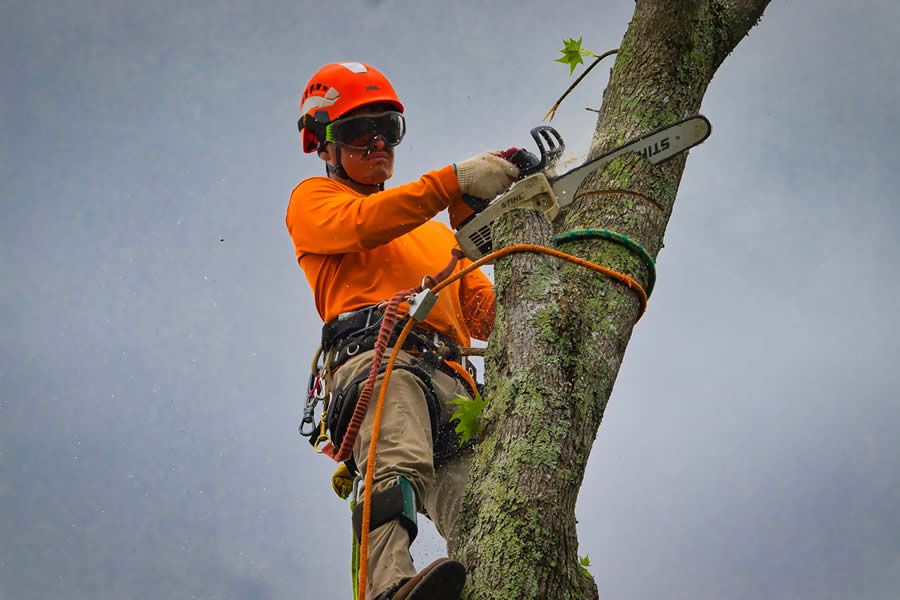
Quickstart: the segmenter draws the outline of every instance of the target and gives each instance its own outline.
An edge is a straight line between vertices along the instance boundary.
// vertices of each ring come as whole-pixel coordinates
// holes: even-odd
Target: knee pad
[[[395,485],[385,490],[372,494],[371,500],[372,506],[370,517],[370,531],[395,520],[408,532],[410,546],[417,535],[417,512],[415,496],[415,492],[410,482],[402,476],[398,476]],[[361,501],[353,511],[352,520],[354,533],[358,541],[361,539],[363,509],[364,505]]]

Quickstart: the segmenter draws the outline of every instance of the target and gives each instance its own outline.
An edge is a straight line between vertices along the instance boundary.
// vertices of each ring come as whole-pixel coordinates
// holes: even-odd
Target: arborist
[[[350,62],[325,65],[314,75],[302,93],[299,126],[304,153],[316,152],[325,164],[326,176],[306,178],[293,190],[285,219],[299,262],[314,294],[316,308],[324,323],[321,350],[327,389],[316,390],[328,398],[327,413],[321,419],[334,446],[340,445],[361,388],[373,366],[374,344],[386,300],[399,290],[410,289],[446,267],[455,272],[471,263],[456,249],[456,265],[447,265],[457,243],[451,230],[432,218],[447,208],[454,228],[478,212],[489,200],[508,189],[520,170],[497,153],[486,153],[427,173],[416,181],[387,189],[384,184],[393,173],[394,151],[405,135],[404,108],[387,77],[367,64]],[[475,397],[475,369],[459,350],[471,345],[471,338],[486,340],[494,324],[494,297],[491,280],[476,270],[443,289],[422,323],[417,323],[404,343],[389,381],[380,425],[371,505],[366,598],[378,600],[457,600],[466,579],[462,564],[443,557],[416,574],[409,548],[417,532],[416,513],[427,514],[452,550],[457,538],[457,523],[472,449],[460,446],[450,419],[456,397]],[[346,464],[351,472],[365,473],[374,410],[367,411]],[[360,536],[359,504],[353,516],[355,535]],[[374,391],[378,393],[384,365]]]

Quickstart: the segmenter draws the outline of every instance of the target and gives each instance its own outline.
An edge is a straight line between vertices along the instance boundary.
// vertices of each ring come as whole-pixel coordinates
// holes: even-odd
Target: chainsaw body
[[[538,172],[516,182],[507,192],[500,196],[458,230],[455,235],[461,249],[470,260],[477,260],[490,253],[493,247],[491,230],[493,222],[505,213],[517,208],[529,208],[541,211],[551,222],[559,212],[559,203],[544,172]]]
[[[565,144],[561,136],[552,126],[538,126],[529,131],[540,151],[540,158],[524,149],[519,149],[509,158],[520,170],[518,179],[509,190],[494,200],[483,210],[462,225],[455,235],[461,249],[470,260],[477,260],[490,253],[493,248],[491,233],[491,226],[502,214],[517,208],[531,208],[541,211],[552,221],[559,212],[559,203],[548,179],[556,176],[553,168],[565,149]]]

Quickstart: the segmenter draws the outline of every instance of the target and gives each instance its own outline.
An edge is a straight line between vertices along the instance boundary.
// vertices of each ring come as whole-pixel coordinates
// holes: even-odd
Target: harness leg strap
[[[410,482],[402,476],[398,476],[395,485],[385,490],[372,495],[372,508],[370,518],[370,531],[395,520],[408,531],[410,546],[417,535],[417,514],[415,492]],[[357,540],[361,540],[363,509],[364,503],[360,502],[353,511],[352,520],[353,530]]]

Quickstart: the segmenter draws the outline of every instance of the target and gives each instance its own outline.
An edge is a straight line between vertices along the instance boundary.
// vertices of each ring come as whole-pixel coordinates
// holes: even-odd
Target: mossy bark
[[[468,573],[466,600],[554,599],[586,600],[600,597],[595,583],[578,564],[574,508],[587,460],[641,306],[637,294],[621,283],[543,254],[523,253],[501,258],[495,266],[496,322],[486,356],[486,394],[490,402],[482,418],[484,427],[476,452],[452,555],[466,565]],[[758,21],[769,0],[637,0],[635,14],[623,39],[601,107],[590,153],[595,156],[639,135],[697,112],[709,82],[721,62]],[[523,242],[555,248],[554,233],[588,228],[605,229],[624,234],[643,245],[654,260],[663,246],[663,235],[673,208],[686,156],[655,166],[635,154],[614,161],[587,181],[581,191],[626,189],[651,197],[660,207],[633,195],[588,195],[576,201],[551,224],[536,211],[518,210],[504,216],[493,228],[496,248]],[[626,274],[645,286],[648,274],[643,260],[626,248],[602,239],[570,242],[559,249]]]

